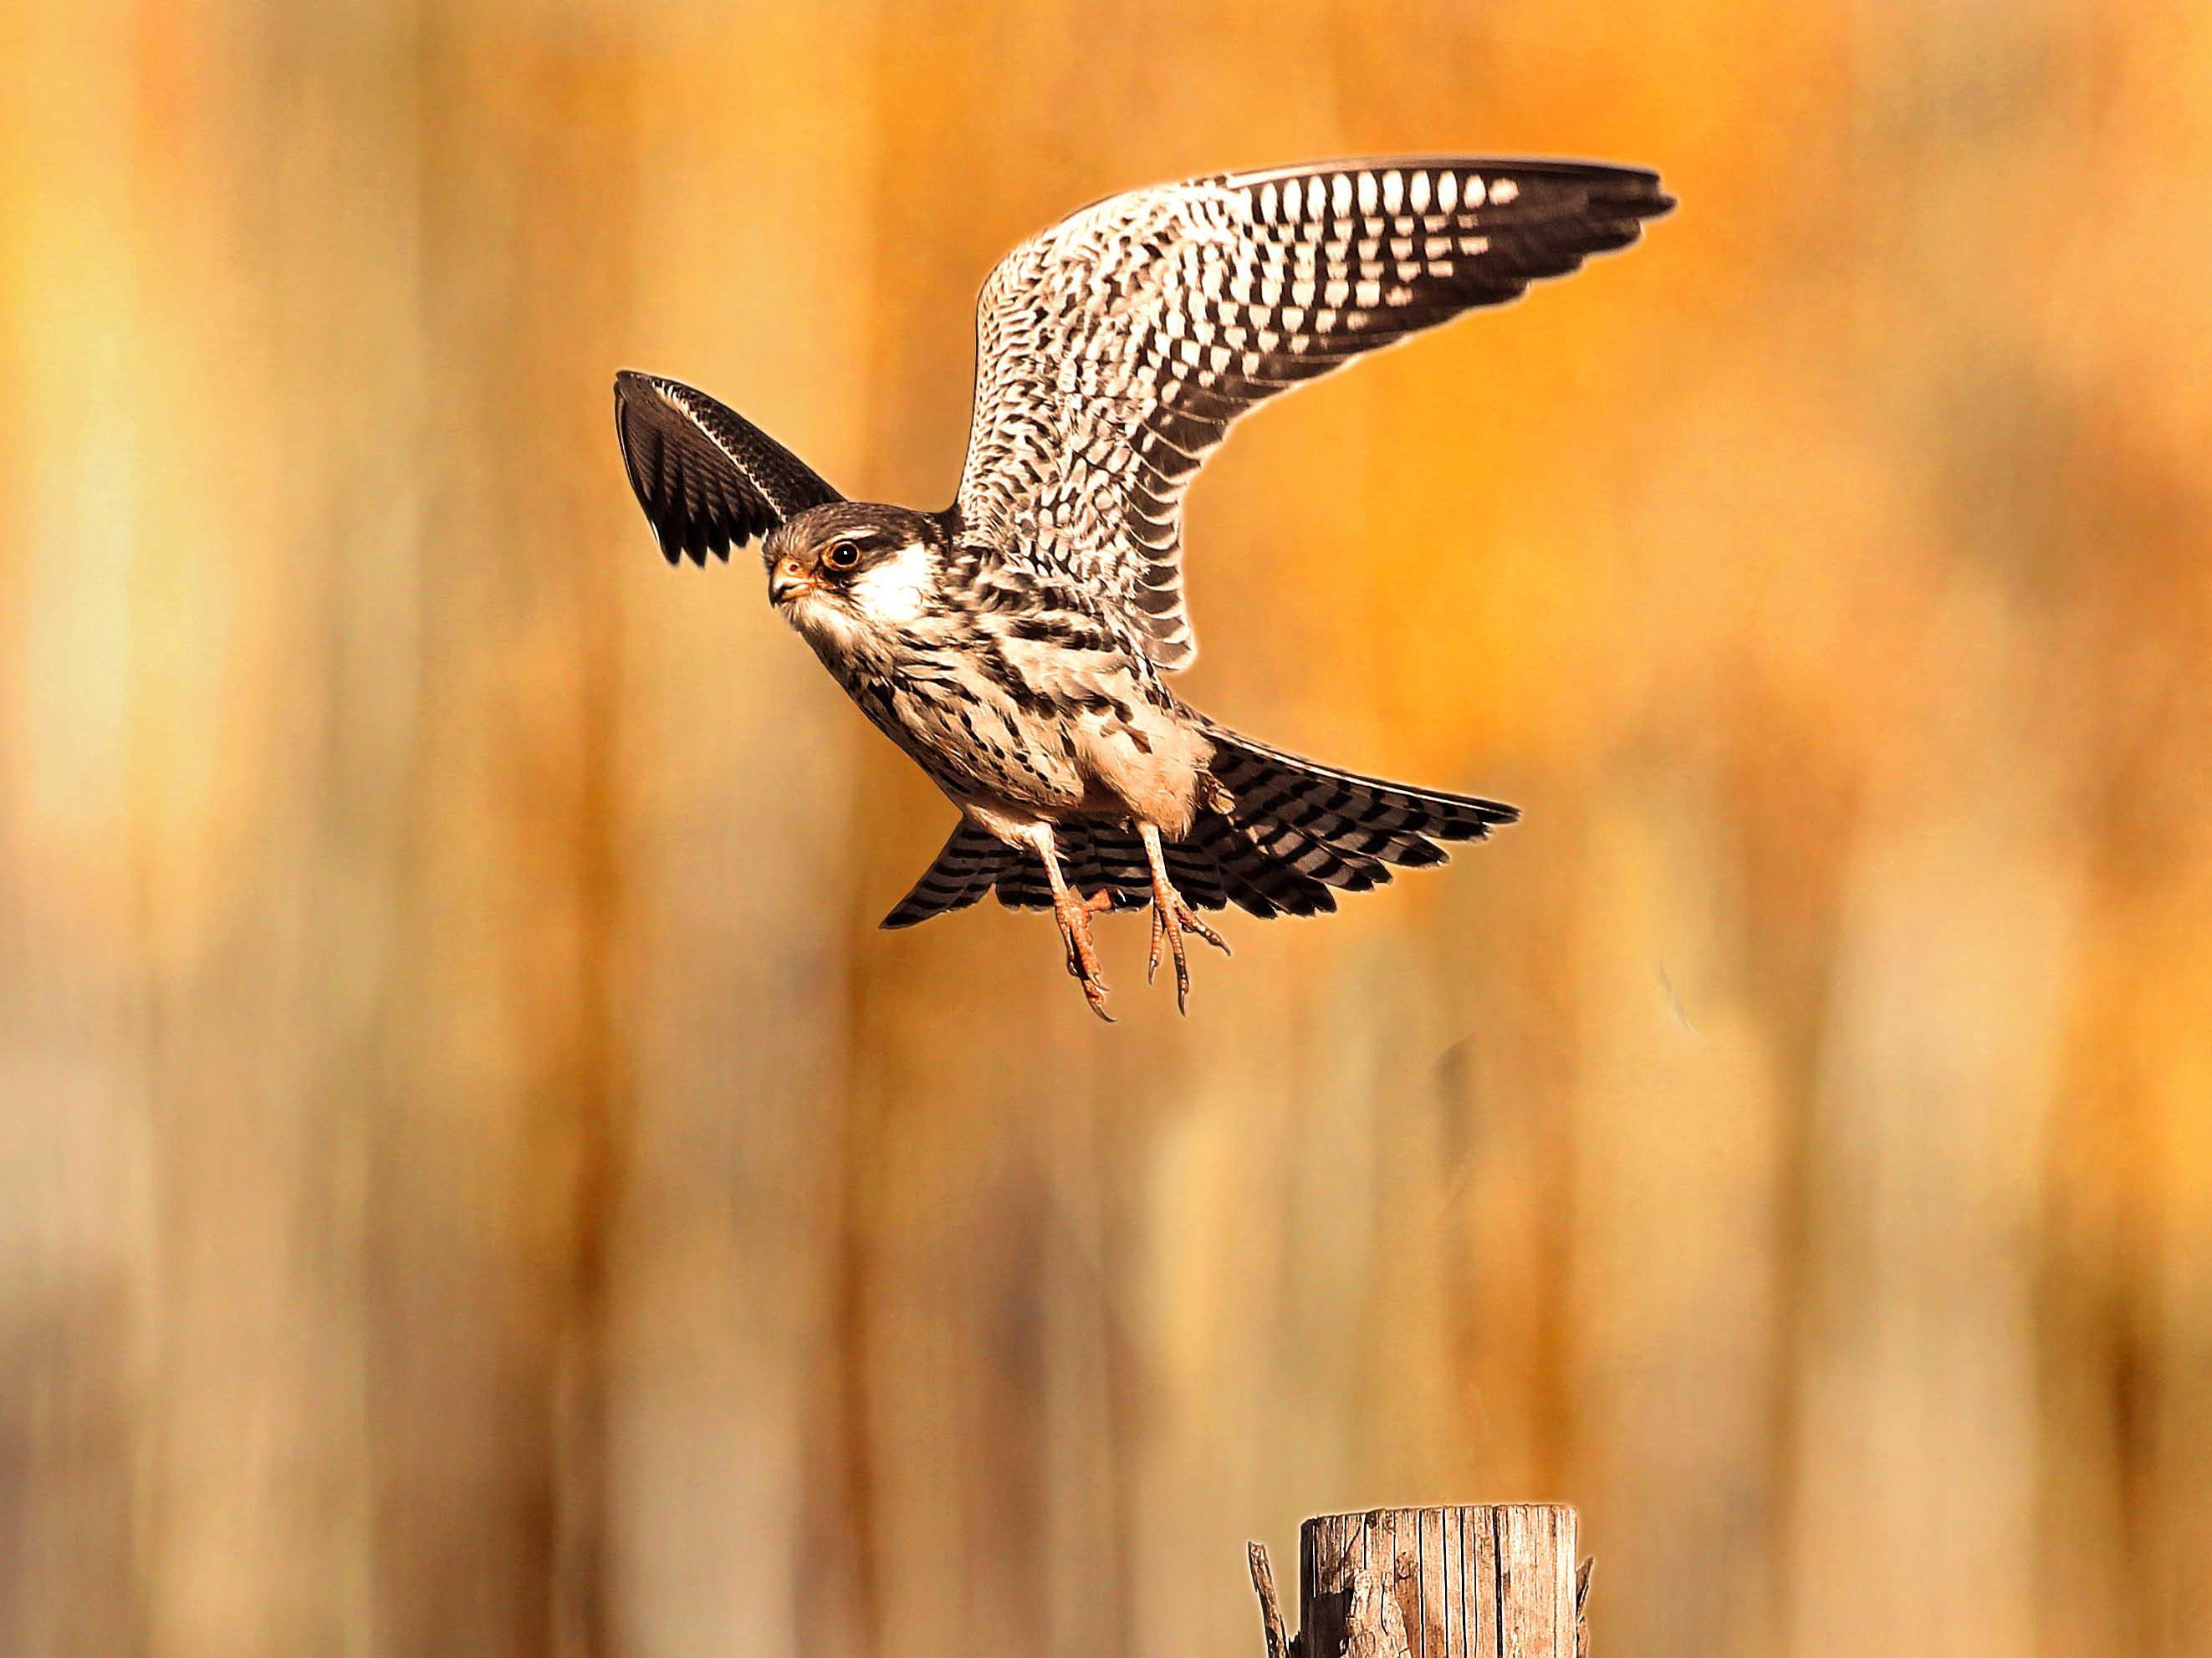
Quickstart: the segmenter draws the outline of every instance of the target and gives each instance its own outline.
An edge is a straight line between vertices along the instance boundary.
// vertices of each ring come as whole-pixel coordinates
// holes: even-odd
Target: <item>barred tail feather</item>
[[[1227,908],[1230,901],[1216,861],[1201,848],[1187,842],[1168,843],[1164,849],[1170,878],[1184,899],[1195,908],[1216,912]]]
[[[1492,827],[1516,820],[1518,811],[1499,802],[1410,786],[1326,767],[1216,728],[1212,774],[1233,800],[1225,816],[1207,816],[1199,826],[1232,898],[1252,913],[1310,914],[1334,909],[1334,890],[1359,891],[1389,882],[1392,866],[1415,867],[1443,864],[1449,856],[1436,841],[1484,839]]]
[[[1165,847],[1170,876],[1188,903],[1207,911],[1235,905],[1261,918],[1331,913],[1339,891],[1364,891],[1390,882],[1394,867],[1430,866],[1448,861],[1441,841],[1476,840],[1519,817],[1516,809],[1496,801],[1421,789],[1323,766],[1215,728],[1212,776],[1231,799],[1226,812],[1204,809],[1188,836]],[[1007,908],[1050,908],[1051,890],[1042,862],[963,820],[921,880],[881,925],[897,929],[974,903],[992,890]],[[1138,834],[1128,824],[1078,817],[1055,827],[1055,849],[1068,886],[1095,902],[1103,892],[1115,911],[1145,908],[1152,900],[1149,869]]]
[[[949,837],[935,860],[900,903],[879,924],[887,930],[908,927],[936,915],[967,907],[979,901],[1016,859],[1014,850],[963,817]]]
[[[1110,908],[1119,911],[1147,906],[1151,894],[1148,865],[1136,833],[1126,827],[1097,820],[1071,819],[1055,827],[1055,849],[1065,880],[1073,890],[1090,898],[1103,891],[1110,896]],[[1050,886],[1040,859],[1021,853],[998,879],[997,896],[1001,905],[1009,908],[1050,908],[1052,902]]]

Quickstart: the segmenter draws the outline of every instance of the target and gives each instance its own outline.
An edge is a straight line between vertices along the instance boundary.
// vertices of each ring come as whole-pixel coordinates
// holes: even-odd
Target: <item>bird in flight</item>
[[[1364,891],[1518,817],[1512,806],[1335,770],[1231,731],[1182,701],[1167,678],[1196,653],[1182,584],[1182,501],[1202,461],[1245,410],[1352,361],[1627,245],[1672,203],[1652,173],[1595,164],[1450,157],[1339,161],[1209,176],[1120,194],[1092,205],[1012,250],[981,288],[970,439],[954,503],[939,512],[848,501],[761,429],[697,389],[629,370],[614,385],[618,440],[629,480],[668,561],[703,563],[759,538],[770,599],[865,713],[959,807],[960,819],[932,865],[882,925],[903,928],[996,892],[1002,905],[1053,910],[1071,971],[1094,1012],[1110,1020],[1091,926],[1096,914],[1151,908],[1150,980],[1171,957],[1180,1008],[1188,1008],[1187,934],[1228,949],[1201,914],[1236,905],[1260,917],[1333,911],[1335,890]]]

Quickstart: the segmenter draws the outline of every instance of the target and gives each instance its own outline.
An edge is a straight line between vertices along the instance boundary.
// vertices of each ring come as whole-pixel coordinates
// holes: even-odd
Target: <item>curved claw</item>
[[[1186,903],[1183,907],[1182,922],[1186,928],[1197,935],[1228,957],[1233,957],[1233,951],[1228,943],[1194,911]]]
[[[1107,1011],[1105,1004],[1105,987],[1094,981],[1085,980],[1081,985],[1087,1004],[1100,1020],[1109,1024],[1116,1023],[1115,1017]]]
[[[1187,1016],[1190,978],[1183,934],[1194,932],[1227,954],[1230,947],[1175,889],[1168,874],[1157,828],[1146,824],[1141,830],[1151,866],[1152,890],[1152,932],[1147,972],[1147,985],[1153,982],[1163,957],[1163,944],[1167,946],[1175,965],[1178,1012]]]
[[[1070,975],[1077,979],[1089,1006],[1100,1019],[1109,1023],[1115,1022],[1106,1008],[1105,1000],[1108,991],[1097,957],[1090,927],[1091,916],[1110,907],[1110,894],[1103,892],[1091,899],[1079,899],[1070,893],[1064,902],[1055,902],[1054,911],[1066,951],[1066,964]]]

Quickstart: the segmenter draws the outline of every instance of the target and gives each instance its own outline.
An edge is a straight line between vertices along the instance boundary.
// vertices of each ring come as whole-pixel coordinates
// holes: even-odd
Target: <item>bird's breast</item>
[[[988,618],[988,624],[886,633],[802,626],[822,659],[870,720],[956,799],[1000,803],[1012,811],[1047,819],[1091,813],[1137,818],[1181,833],[1191,822],[1211,747],[1196,722],[1164,688],[1142,659],[1095,628],[1053,626],[1032,617]]]

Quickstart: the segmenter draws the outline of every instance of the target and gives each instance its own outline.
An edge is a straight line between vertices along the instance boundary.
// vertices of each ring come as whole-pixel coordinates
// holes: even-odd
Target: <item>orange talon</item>
[[[1170,949],[1175,967],[1179,1013],[1187,1015],[1190,980],[1184,938],[1185,932],[1194,932],[1225,953],[1231,953],[1225,941],[1206,923],[1175,889],[1167,872],[1158,830],[1147,823],[1139,827],[1151,867],[1152,896],[1152,932],[1146,983],[1152,984],[1161,961],[1164,941]]]

